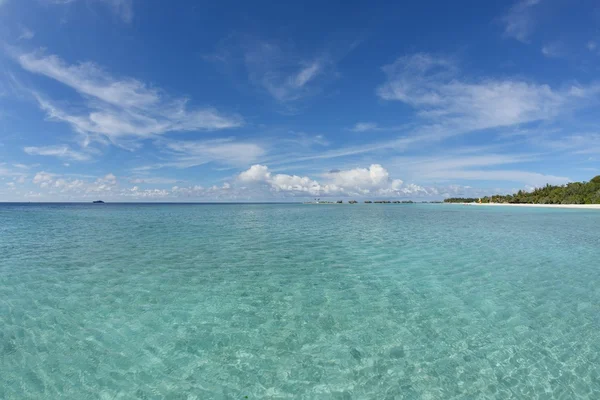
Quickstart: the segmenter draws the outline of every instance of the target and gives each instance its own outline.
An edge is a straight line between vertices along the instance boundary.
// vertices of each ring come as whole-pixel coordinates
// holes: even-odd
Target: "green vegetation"
[[[477,198],[467,198],[457,197],[455,198],[447,198],[443,201],[446,203],[470,203],[477,202],[480,200]]]
[[[505,203],[538,204],[600,204],[600,174],[589,181],[591,182],[574,182],[559,186],[546,185],[545,187],[535,189],[531,192],[525,192],[521,190],[518,193],[510,195],[498,195],[488,196],[481,198],[481,203]],[[480,199],[470,198],[450,198],[443,200],[448,203],[465,203],[478,202]]]

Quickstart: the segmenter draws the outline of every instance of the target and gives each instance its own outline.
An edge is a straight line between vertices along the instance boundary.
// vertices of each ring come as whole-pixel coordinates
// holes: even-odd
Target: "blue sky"
[[[324,197],[439,199],[450,196],[474,196],[586,180],[600,173],[600,4],[595,1],[537,0],[505,1],[339,2],[226,2],[113,0],[0,0],[0,201],[88,201],[94,199],[126,201],[277,201]]]

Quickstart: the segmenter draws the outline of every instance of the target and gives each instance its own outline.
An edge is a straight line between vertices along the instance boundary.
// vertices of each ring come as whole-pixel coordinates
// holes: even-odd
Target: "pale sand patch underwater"
[[[0,399],[188,398],[209,399],[279,398],[328,399],[417,399],[534,398],[600,399],[600,275],[597,268],[600,257],[600,212],[529,208],[486,208],[417,204],[406,206],[311,207],[298,204],[242,205],[201,205],[109,204],[102,206],[83,204],[0,204]]]

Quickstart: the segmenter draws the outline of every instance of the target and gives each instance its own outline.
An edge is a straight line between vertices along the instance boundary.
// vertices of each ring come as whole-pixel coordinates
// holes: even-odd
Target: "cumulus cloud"
[[[3,163],[0,163],[0,178],[7,177],[8,177],[18,178],[23,177],[27,175],[21,171],[16,171],[12,169],[5,166],[7,164]],[[20,168],[19,164],[13,166],[22,170],[22,168]]]
[[[149,199],[147,198],[153,199],[164,198],[169,197],[171,193],[167,190],[163,189],[141,189],[137,186],[135,186],[130,189],[128,194],[132,197],[144,199]]]
[[[34,177],[32,182],[41,186],[42,187],[46,187],[53,182],[54,176],[54,174],[51,174],[44,171],[42,171],[37,173]]]
[[[117,179],[115,175],[111,173],[98,178],[92,182],[84,181],[80,179],[68,178],[55,174],[43,171],[36,173],[32,181],[32,182],[42,188],[61,193],[82,194],[101,192],[107,193],[113,191],[117,186]]]
[[[367,168],[358,168],[347,170],[335,170],[323,175],[323,181],[321,182],[305,176],[282,174],[273,174],[267,166],[258,164],[252,166],[238,175],[238,181],[247,184],[262,185],[276,192],[285,192],[292,195],[303,196],[309,195],[316,196],[336,195],[347,196],[358,195],[358,196],[370,194],[386,196],[400,196],[414,194],[418,192],[428,193],[426,189],[416,185],[405,185],[401,179],[391,179],[387,170],[378,164],[374,164]]]
[[[25,153],[30,155],[51,156],[57,157],[59,158],[77,161],[82,161],[89,160],[90,156],[89,154],[72,150],[69,146],[64,145],[62,146],[44,146],[40,147],[30,146],[24,148]]]
[[[252,166],[247,170],[239,174],[240,181],[245,182],[261,182],[266,181],[270,178],[270,174],[269,170],[267,166],[257,164]]]
[[[557,90],[543,84],[530,83],[515,79],[496,80],[498,79],[465,80],[461,79],[458,68],[452,60],[424,54],[400,57],[396,62],[383,68],[388,80],[377,89],[377,94],[384,100],[402,102],[416,109],[418,116],[432,123],[431,127],[443,127],[443,134],[448,135],[492,128],[512,126],[518,124],[551,119],[570,107],[582,106],[600,91],[598,86],[581,86],[573,85]]]
[[[306,176],[273,172],[265,165],[255,164],[232,179],[221,184],[205,187],[200,185],[182,186],[177,185],[170,188],[147,187],[148,184],[166,184],[170,181],[148,179],[131,180],[127,183],[138,183],[132,186],[125,185],[112,173],[96,178],[73,176],[63,176],[43,171],[37,173],[31,182],[40,189],[39,195],[70,200],[102,199],[125,200],[129,199],[152,200],[170,199],[174,201],[250,201],[274,199],[280,200],[319,197],[338,198],[342,197],[369,198],[422,198],[429,199],[460,195],[482,195],[499,192],[499,190],[487,191],[459,185],[435,186],[424,186],[392,177],[389,170],[378,164],[373,164],[368,167],[336,170],[319,175],[317,179]],[[489,180],[521,182],[533,187],[542,186],[547,183],[558,184],[564,183],[569,179],[560,177],[515,170],[489,170],[460,168],[460,166],[475,165],[475,161],[449,165],[444,178],[475,180]],[[433,168],[424,171],[427,178],[435,177],[440,168]]]
[[[158,88],[153,87],[133,78],[115,78],[93,62],[86,62],[70,65],[55,55],[45,55],[40,52],[16,55],[17,60],[23,69],[55,80],[75,90],[86,100],[87,112],[73,111],[59,107],[42,95],[35,94],[40,106],[51,119],[68,123],[79,133],[86,138],[84,143],[105,138],[117,144],[125,138],[145,138],[176,131],[211,131],[237,127],[243,125],[243,120],[238,115],[225,115],[210,107],[200,108],[188,108],[188,99],[170,97]]]
[[[198,185],[186,187],[174,186],[170,189],[147,187],[143,187],[139,185],[158,184],[165,184],[173,182],[172,180],[153,178],[130,180],[129,183],[137,182],[138,184],[131,186],[123,185],[115,175],[111,173],[96,178],[90,177],[82,177],[75,175],[61,175],[42,171],[37,173],[31,182],[39,188],[39,192],[31,192],[28,197],[33,196],[67,200],[67,201],[80,200],[86,201],[99,198],[107,200],[123,201],[132,200],[159,200],[167,198],[174,200],[180,199],[187,200],[201,200],[205,199],[211,201],[219,200],[228,201],[234,200],[240,195],[240,191],[233,188],[230,183],[226,182],[219,186],[215,185],[207,188]],[[246,200],[252,199],[247,195]]]
[[[374,188],[380,188],[384,186],[388,186],[391,182],[388,171],[379,164],[374,164],[367,168],[358,168],[333,172],[330,172],[324,176],[333,184],[339,187],[346,188],[352,188],[358,191],[368,191]],[[403,181],[399,181],[399,184],[393,185],[399,187]]]

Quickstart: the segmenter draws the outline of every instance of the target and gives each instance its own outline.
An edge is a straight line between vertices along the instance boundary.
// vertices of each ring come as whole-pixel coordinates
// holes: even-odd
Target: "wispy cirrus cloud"
[[[35,96],[40,106],[51,119],[68,123],[77,132],[83,135],[85,144],[95,140],[102,141],[106,139],[115,144],[121,143],[129,138],[141,139],[178,131],[211,131],[238,127],[243,124],[243,119],[237,115],[225,115],[210,107],[200,108],[188,108],[188,98],[172,98],[158,88],[153,87],[133,78],[116,78],[91,61],[70,65],[55,55],[46,55],[40,52],[17,54],[15,58],[23,69],[32,73],[48,77],[73,89],[83,97],[85,112],[72,110],[57,106],[53,101],[38,93]],[[83,104],[77,104],[76,110],[81,110]]]
[[[251,81],[263,89],[279,102],[290,102],[304,98],[316,93],[320,88],[314,83],[326,73],[329,61],[327,55],[305,58],[299,57],[293,53],[284,51],[281,46],[274,42],[254,40],[244,44],[244,61]]]
[[[433,124],[444,127],[445,132],[449,135],[493,128],[505,127],[537,121],[550,120],[562,113],[578,107],[584,107],[600,93],[600,85],[568,85],[557,90],[545,84],[540,84],[514,79],[465,79],[461,77],[458,67],[451,59],[436,57],[421,53],[409,56],[401,57],[395,62],[382,68],[387,76],[387,81],[377,89],[378,96],[385,100],[402,102],[414,108],[419,117]]]
[[[137,178],[131,178],[130,177],[129,182],[133,184],[156,184],[160,185],[173,184],[180,182],[183,180],[171,178],[155,177],[139,177]]]
[[[25,27],[22,27],[21,30],[21,34],[20,34],[18,39],[21,40],[28,40],[32,39],[35,35],[35,32]]]
[[[350,130],[354,132],[361,132],[374,131],[379,129],[378,125],[377,123],[369,122],[359,122],[354,125]]]
[[[551,42],[544,45],[543,44],[541,51],[543,55],[549,58],[557,58],[561,57],[565,55],[565,50],[563,44],[560,42]]]
[[[266,153],[265,149],[258,144],[247,142],[238,142],[231,138],[222,139],[203,141],[172,141],[166,143],[166,147],[171,151],[177,155],[180,162],[196,162],[203,163],[212,161],[216,161],[231,165],[246,165],[254,161]]]
[[[80,161],[85,161],[91,159],[91,154],[77,151],[73,150],[69,146],[65,145],[57,145],[55,146],[43,146],[39,147],[33,146],[24,147],[24,152],[30,155],[46,156],[50,156],[59,158],[67,160]]]
[[[442,155],[432,155],[405,157],[398,157],[389,161],[388,165],[392,171],[401,171],[409,178],[418,179],[422,182],[435,182],[463,180],[476,181],[512,182],[524,186],[538,187],[547,184],[563,184],[569,181],[568,177],[544,174],[523,169],[519,169],[517,166],[541,160],[543,156],[539,154],[507,154],[488,152],[484,152],[483,149],[474,148],[461,151],[455,151]]]
[[[96,2],[104,5],[110,8],[114,14],[120,17],[123,21],[128,23],[132,21],[133,15],[133,0],[96,0]],[[64,5],[62,6],[73,4],[83,0],[41,0],[47,4],[60,5]]]
[[[229,166],[245,166],[256,161],[266,154],[266,150],[262,144],[250,142],[238,141],[233,138],[218,139],[197,141],[189,140],[161,140],[156,143],[168,157],[168,161],[154,164],[136,167],[131,170],[138,172],[166,168],[189,168],[202,165],[213,162],[219,164]]]
[[[219,43],[215,52],[204,56],[205,60],[216,63],[221,67],[231,72],[242,73],[251,84],[261,92],[268,95],[278,103],[289,108],[296,102],[313,96],[321,92],[325,83],[335,76],[335,63],[347,49],[348,45],[339,45],[335,50],[329,49],[307,53],[298,51],[290,42],[284,42],[273,40],[264,40],[252,36],[235,34],[226,38]]]
[[[596,133],[580,133],[576,134],[565,135],[558,138],[546,138],[542,141],[540,141],[545,147],[562,152],[568,152],[572,154],[577,154],[581,155],[590,154],[600,154],[600,134]]]
[[[518,0],[510,9],[506,15],[501,19],[505,26],[504,35],[507,37],[513,38],[524,43],[528,43],[529,38],[535,27],[535,20],[533,14],[535,6],[539,4],[542,0]]]

